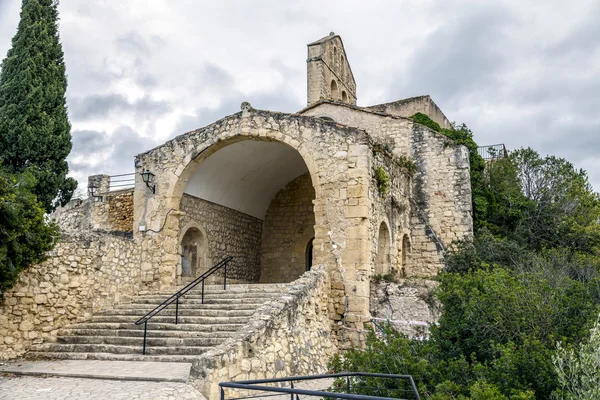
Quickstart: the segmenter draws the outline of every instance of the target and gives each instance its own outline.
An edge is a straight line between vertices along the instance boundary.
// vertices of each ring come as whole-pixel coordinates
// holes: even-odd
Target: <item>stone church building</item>
[[[215,393],[214,381],[283,374],[303,374],[323,371],[327,357],[339,347],[342,321],[350,329],[363,329],[370,316],[370,284],[375,276],[392,275],[398,278],[426,278],[435,276],[443,264],[444,251],[454,241],[469,238],[473,232],[468,150],[446,137],[408,118],[418,112],[426,114],[443,127],[449,127],[449,120],[428,95],[371,106],[357,106],[358,89],[341,37],[333,33],[308,45],[307,72],[307,107],[293,114],[256,109],[244,102],[239,112],[182,135],[135,157],[134,188],[110,192],[111,178],[103,174],[89,178],[95,196],[57,215],[66,237],[38,273],[33,267],[7,297],[2,311],[17,328],[0,331],[0,335],[11,338],[0,350],[13,357],[59,334],[63,325],[89,320],[93,314],[146,291],[177,290],[229,255],[233,258],[227,269],[227,282],[242,284],[288,284],[281,297],[258,310],[238,336],[193,360],[199,386],[208,394]],[[48,294],[61,285],[68,296],[77,296],[80,305],[59,315],[57,304],[48,305]],[[43,281],[49,288],[45,294],[30,287]],[[299,348],[303,340],[311,340],[311,354]],[[31,313],[31,329],[23,331],[19,328]],[[64,272],[48,277],[49,265]],[[55,318],[45,323],[40,309]],[[221,272],[210,278],[214,284],[221,279]],[[32,303],[22,304],[23,297],[32,297]],[[89,273],[88,264],[98,267]],[[79,286],[71,287],[74,278]]]

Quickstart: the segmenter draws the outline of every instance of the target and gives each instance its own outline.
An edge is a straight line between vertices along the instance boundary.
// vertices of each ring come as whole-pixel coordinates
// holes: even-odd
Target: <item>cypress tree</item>
[[[68,170],[66,159],[72,147],[70,129],[67,113],[65,93],[67,86],[64,58],[58,30],[58,0],[23,0],[18,30],[12,41],[12,45],[1,65],[0,78],[0,159],[3,166],[8,172],[17,174],[27,171],[35,177],[36,182],[32,190],[47,212],[51,211],[59,204],[64,205],[69,201],[77,185],[74,179],[66,177]]]

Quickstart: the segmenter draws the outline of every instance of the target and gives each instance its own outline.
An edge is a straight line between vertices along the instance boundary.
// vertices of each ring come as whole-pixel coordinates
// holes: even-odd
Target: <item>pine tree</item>
[[[67,113],[65,93],[67,86],[64,58],[58,30],[58,0],[23,0],[19,26],[17,32],[12,41],[12,46],[2,64],[0,74],[0,161],[5,169],[11,173],[30,172],[37,180],[33,191],[48,213],[58,204],[64,205],[69,201],[78,183],[73,179],[66,177],[68,170],[66,159],[72,147],[70,129]]]

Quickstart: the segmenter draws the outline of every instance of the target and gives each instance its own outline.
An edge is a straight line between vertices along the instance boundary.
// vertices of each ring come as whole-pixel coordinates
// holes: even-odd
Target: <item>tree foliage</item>
[[[62,48],[59,39],[57,2],[53,0],[23,0],[20,23],[17,32],[12,41],[12,46],[2,64],[0,74],[0,157],[5,168],[12,173],[20,173],[27,171],[35,177],[35,185],[32,190],[47,212],[52,210],[57,202],[64,205],[70,198],[76,187],[76,181],[67,177],[68,169],[66,158],[72,147],[69,120],[68,122],[65,95],[67,84]]]
[[[32,264],[41,262],[46,258],[45,253],[52,249],[58,237],[58,230],[55,224],[46,222],[44,215],[44,209],[31,191],[35,186],[35,179],[28,171],[18,176],[9,174],[0,169],[0,295],[13,286],[20,272]]]

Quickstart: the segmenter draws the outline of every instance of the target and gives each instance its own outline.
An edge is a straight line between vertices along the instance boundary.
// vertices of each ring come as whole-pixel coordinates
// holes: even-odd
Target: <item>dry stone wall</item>
[[[39,344],[56,336],[58,329],[69,324],[86,320],[96,311],[111,306],[136,293],[141,285],[139,260],[140,248],[127,236],[104,233],[70,233],[63,235],[62,239],[50,253],[47,261],[30,267],[21,274],[16,285],[4,294],[4,299],[0,306],[0,358],[5,359],[20,356],[35,344]]]
[[[262,225],[262,220],[232,209],[184,193],[180,208],[185,213],[180,219],[180,231],[181,237],[185,234],[184,230],[189,226],[200,227],[206,232],[208,245],[208,252],[207,267],[211,266],[228,256],[234,257],[227,270],[227,278],[243,282],[258,282],[260,275],[260,249]]]
[[[125,190],[123,191],[107,193],[106,197],[106,201],[108,204],[108,216],[109,230],[111,231],[124,232],[132,232],[133,228],[133,190]]]
[[[290,282],[296,279],[306,271],[307,246],[314,236],[314,227],[315,221],[312,202],[315,198],[315,192],[308,172],[288,183],[273,199],[266,214],[263,224],[261,246],[261,272],[260,281],[264,283],[277,282]]]
[[[332,323],[328,308],[331,286],[329,274],[323,266],[319,266],[306,273],[288,287],[283,295],[267,303],[257,310],[247,325],[238,331],[237,335],[212,350],[202,355],[193,363],[191,380],[193,385],[200,389],[208,399],[219,399],[219,382],[325,373],[327,362],[336,351],[335,339],[331,334]]]

